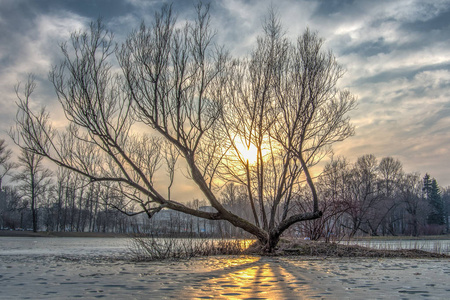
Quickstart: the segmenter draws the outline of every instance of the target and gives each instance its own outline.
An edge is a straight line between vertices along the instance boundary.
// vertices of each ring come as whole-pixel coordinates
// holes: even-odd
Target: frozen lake
[[[62,256],[69,255],[106,256],[110,256],[118,258],[128,255],[132,246],[132,238],[98,238],[54,237],[0,237],[0,255],[58,255]],[[418,249],[437,253],[450,254],[450,240],[371,240],[369,241],[343,241],[342,244],[356,244],[370,248],[391,250],[398,249]]]
[[[332,258],[290,257],[226,256],[203,257],[186,260],[172,260],[149,262],[134,262],[129,259],[130,238],[66,238],[0,237],[0,299],[61,299],[74,298],[93,299],[97,298],[116,299],[309,299],[450,299],[450,259],[380,259],[358,258]]]
[[[106,256],[119,257],[129,254],[131,239],[129,238],[93,238],[61,237],[56,238],[52,237],[0,237],[0,255],[49,255],[72,256],[70,255]]]

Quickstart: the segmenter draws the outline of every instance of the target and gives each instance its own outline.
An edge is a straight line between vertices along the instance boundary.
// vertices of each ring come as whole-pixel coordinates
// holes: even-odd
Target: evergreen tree
[[[433,178],[431,181],[431,185],[429,189],[429,193],[427,196],[428,202],[430,206],[430,212],[428,216],[428,224],[440,225],[444,225],[445,224],[444,219],[444,207],[441,196],[440,190],[436,180]]]
[[[444,208],[444,219],[446,226],[446,232],[449,233],[450,231],[449,217],[450,213],[450,185],[443,190],[441,195]]]
[[[430,199],[431,187],[431,182],[430,175],[426,173],[423,179],[423,187],[422,189],[424,193],[426,199],[428,200]]]

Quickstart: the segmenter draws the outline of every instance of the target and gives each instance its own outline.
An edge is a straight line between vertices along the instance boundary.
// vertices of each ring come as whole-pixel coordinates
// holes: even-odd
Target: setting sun
[[[239,154],[244,161],[248,161],[249,164],[254,164],[257,160],[257,148],[252,144],[249,145],[251,146],[248,146],[241,142],[236,142],[236,147]]]

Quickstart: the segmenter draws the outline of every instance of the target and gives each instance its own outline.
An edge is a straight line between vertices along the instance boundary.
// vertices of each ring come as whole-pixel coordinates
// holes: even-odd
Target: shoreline
[[[136,234],[122,234],[118,233],[96,232],[37,232],[29,231],[7,230],[0,230],[0,237],[70,237],[91,238],[89,237],[96,238],[123,238],[134,237]]]
[[[328,243],[317,241],[294,240],[280,242],[279,247],[274,253],[263,253],[257,244],[253,244],[247,249],[241,252],[245,255],[272,256],[280,256],[327,257],[345,257],[386,258],[409,258],[413,259],[426,258],[439,258],[448,259],[450,256],[447,252],[424,250],[420,248],[378,249],[361,245],[354,245],[338,243]],[[128,234],[80,232],[41,232],[0,230],[0,237],[35,238],[88,238],[127,239],[140,238],[135,234]],[[220,253],[224,255],[229,254],[237,254],[237,251],[232,253]],[[400,239],[401,242],[407,239]],[[200,238],[204,240],[209,238]]]
[[[36,232],[25,230],[6,230],[2,229],[0,232],[0,236],[5,237],[5,236],[20,237],[92,237],[99,238],[103,237],[110,238],[121,238],[132,237],[147,236],[147,234],[129,233],[121,233],[99,232],[78,232],[40,231]],[[446,234],[444,235],[437,235],[409,236],[372,236],[356,237],[349,239],[343,239],[342,242],[347,241],[374,241],[405,240],[405,241],[412,240],[450,240],[450,234]],[[180,235],[173,238],[191,238],[188,236],[184,236]],[[198,238],[210,238],[208,237],[203,237],[199,236]],[[212,238],[221,238],[219,237],[209,237]]]
[[[376,241],[383,240],[381,241],[398,240],[412,241],[421,240],[450,240],[450,234],[444,234],[442,235],[433,235],[411,236],[371,236],[355,237],[350,239],[350,241]],[[349,239],[343,239],[343,241],[347,241]]]

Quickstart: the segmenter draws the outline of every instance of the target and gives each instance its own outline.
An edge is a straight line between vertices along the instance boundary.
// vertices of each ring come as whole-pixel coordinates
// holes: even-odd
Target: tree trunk
[[[32,220],[32,224],[33,232],[37,232],[37,221],[36,202],[36,195],[34,178],[35,174],[34,175],[33,169],[30,170],[31,176],[31,204]]]

